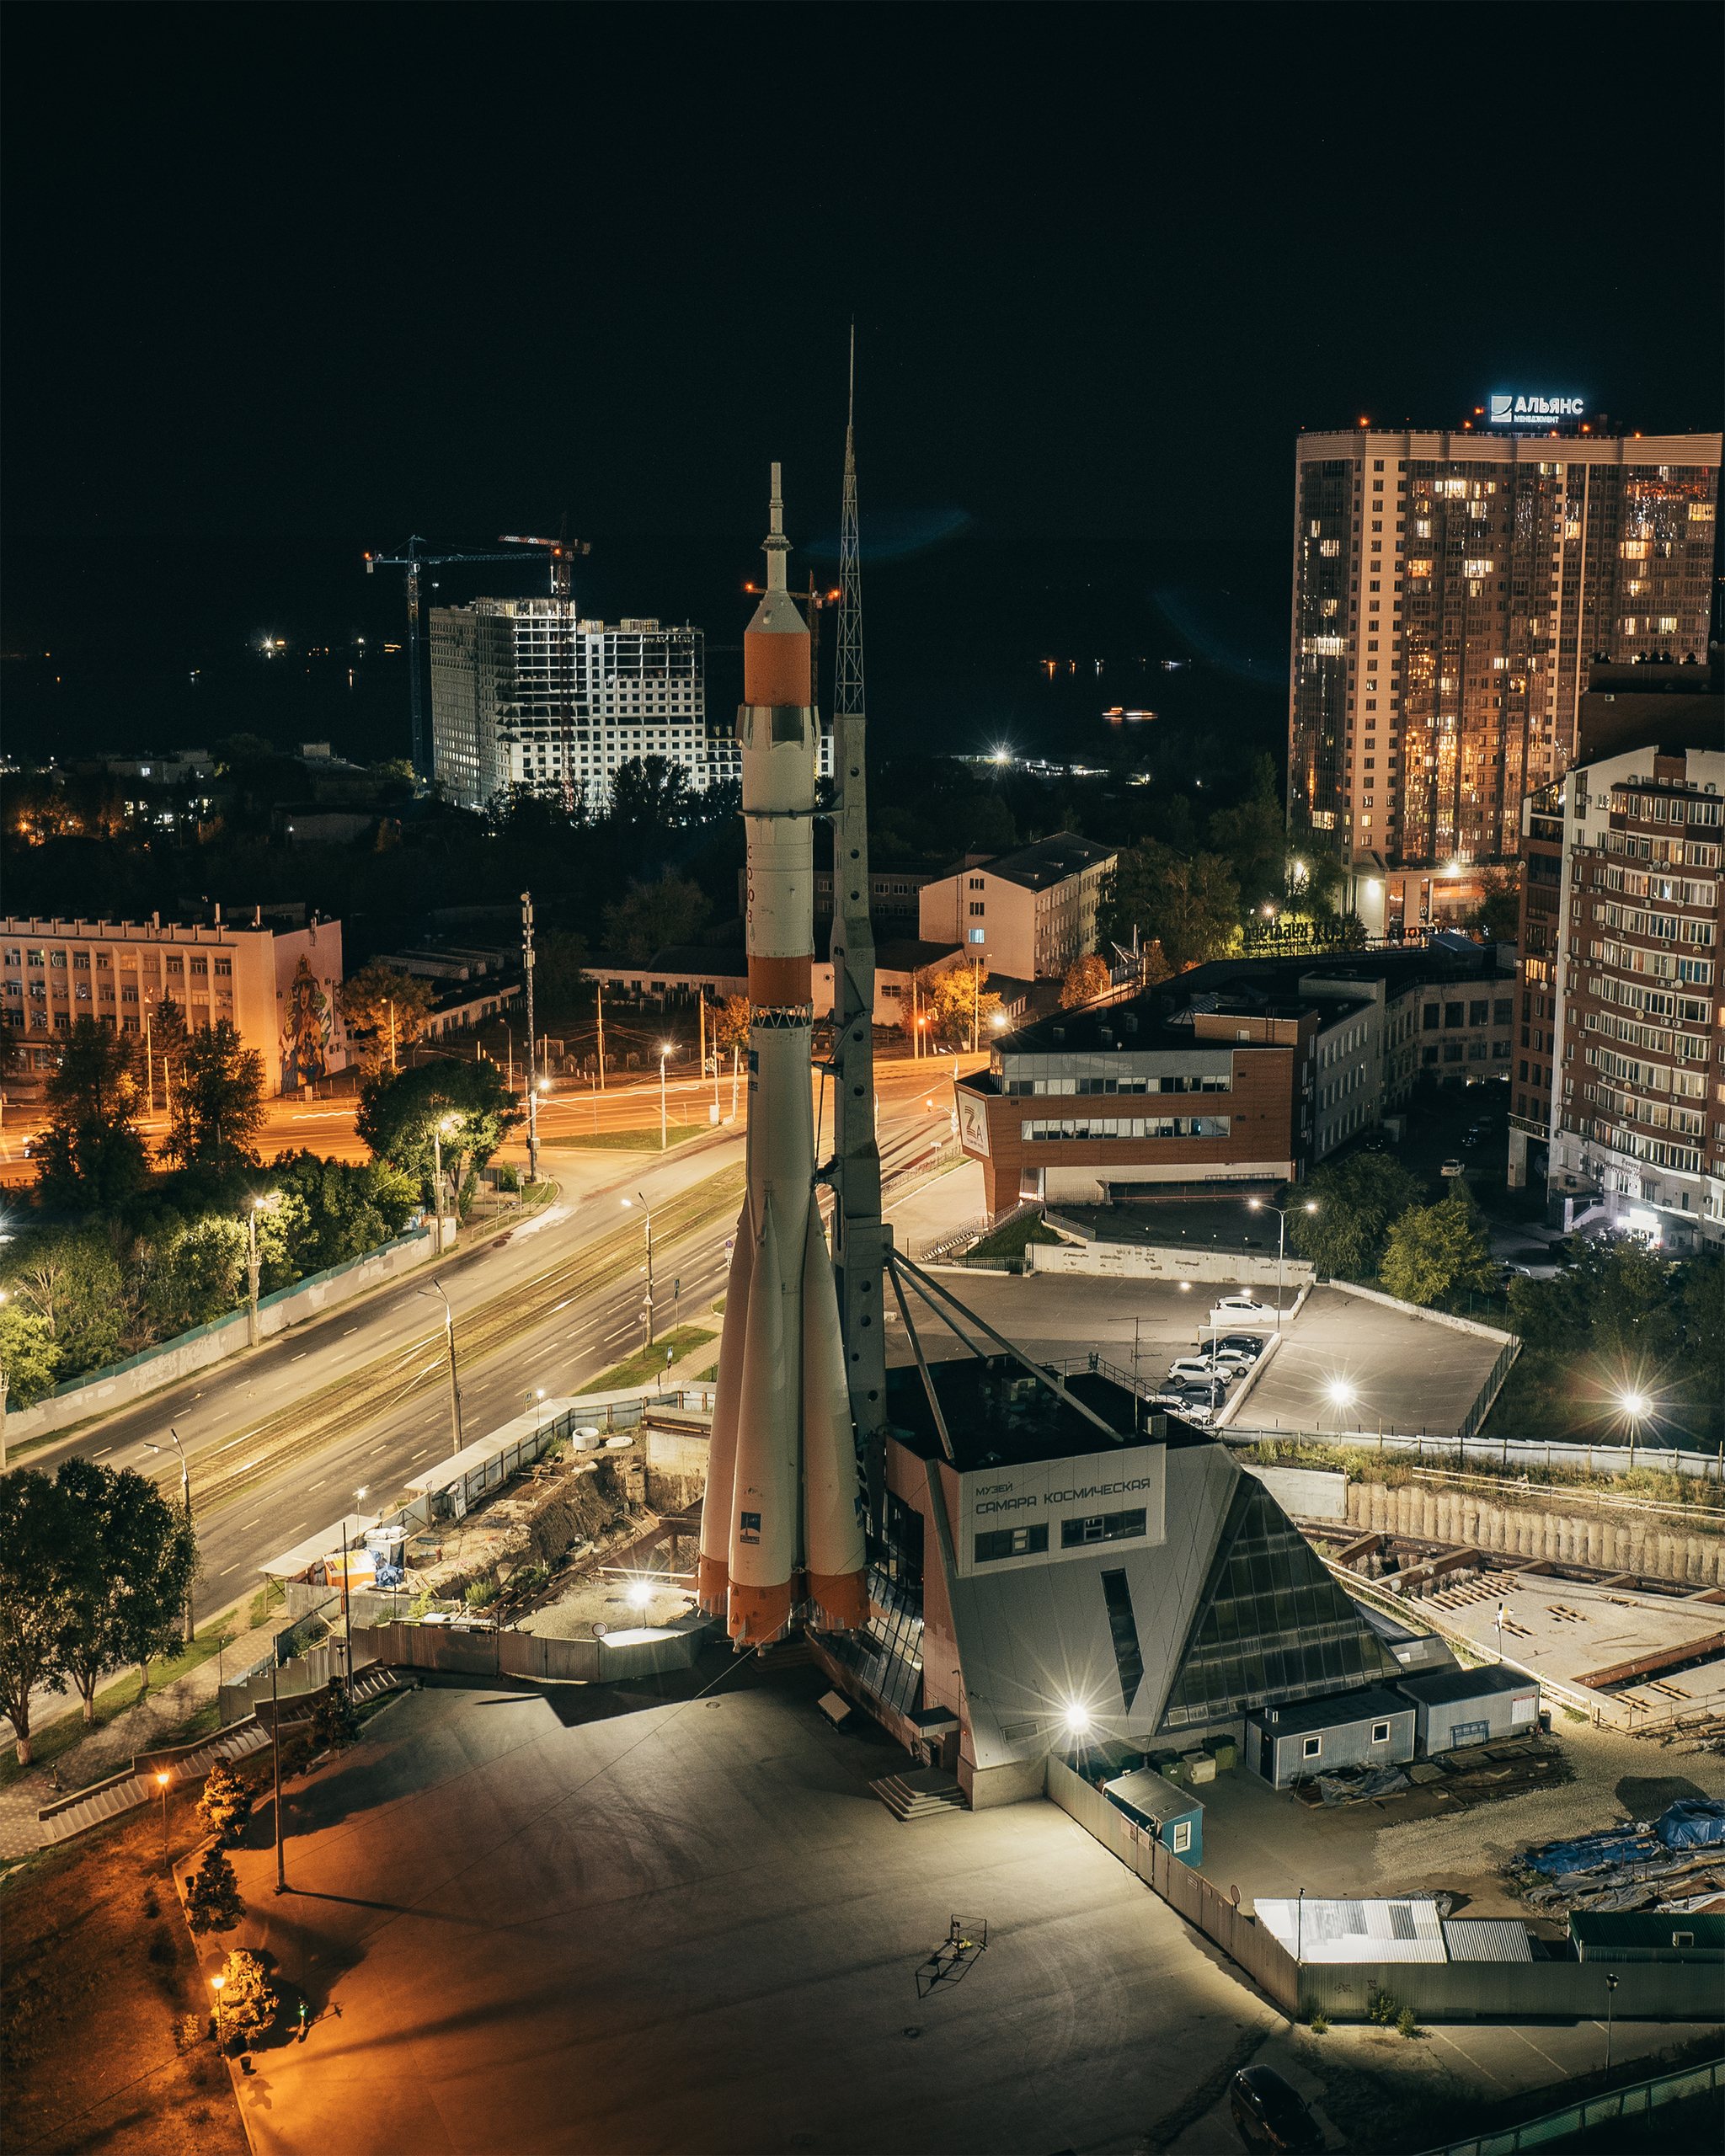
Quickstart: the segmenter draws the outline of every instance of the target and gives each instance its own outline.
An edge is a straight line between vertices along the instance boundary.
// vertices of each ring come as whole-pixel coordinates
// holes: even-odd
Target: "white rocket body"
[[[811,1624],[854,1628],[868,1617],[860,1491],[835,1290],[814,1195],[812,1102],[813,827],[819,732],[811,691],[809,630],[786,590],[778,467],[774,467],[767,590],[745,638],[745,697],[737,721],[747,843],[747,937],[750,1025],[747,1190],[729,1283],[702,1533],[699,1591],[703,1609],[724,1614],[738,1646],[766,1642],[786,1627],[798,1605],[814,1598]]]

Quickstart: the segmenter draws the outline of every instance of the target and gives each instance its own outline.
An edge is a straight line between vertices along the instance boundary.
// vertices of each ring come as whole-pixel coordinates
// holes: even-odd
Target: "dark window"
[[[761,1513],[743,1511],[740,1515],[740,1540],[750,1543],[759,1543],[761,1529]]]
[[[801,708],[792,707],[774,707],[772,710],[772,738],[775,745],[788,743],[801,744],[804,739],[803,716]]]
[[[1144,1537],[1146,1531],[1146,1511],[1141,1509],[1065,1519],[1061,1522],[1061,1547],[1067,1549],[1116,1540]]]
[[[1513,1017],[1513,1001],[1508,998],[1497,1000],[1493,1005],[1493,1024],[1501,1025],[1510,1023]]]
[[[1439,1060],[1439,1050],[1434,1047],[1424,1049],[1422,1055],[1423,1065],[1434,1065]]]
[[[1444,1022],[1445,1028],[1459,1027],[1464,1024],[1464,1005],[1461,1001],[1445,1002],[1444,1008]]]
[[[1487,1022],[1488,1001],[1484,999],[1470,1001],[1469,1009],[1469,1024],[1474,1026],[1485,1025]]]
[[[985,1563],[1023,1555],[1046,1554],[1049,1545],[1049,1529],[1046,1524],[977,1534],[975,1537],[975,1562]]]
[[[1124,1706],[1130,1713],[1144,1675],[1144,1666],[1126,1576],[1123,1570],[1103,1572],[1102,1581]]]
[[[1391,1723],[1386,1721],[1372,1724],[1371,1741],[1374,1744],[1389,1742],[1392,1731]]]
[[[1423,1005],[1422,1022],[1423,1030],[1433,1030],[1438,1027],[1439,1021],[1439,1006],[1434,1002],[1429,1002]]]

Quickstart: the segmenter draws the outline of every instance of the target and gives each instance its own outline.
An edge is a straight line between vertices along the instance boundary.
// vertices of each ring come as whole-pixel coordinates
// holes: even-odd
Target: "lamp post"
[[[661,1152],[667,1149],[668,1126],[667,1121],[666,1063],[673,1044],[661,1042],[660,1057],[660,1102],[661,1114]]]
[[[3,1362],[0,1360],[0,1472],[4,1472],[6,1463],[6,1447],[5,1422],[8,1381]],[[0,1305],[3,1305],[8,1298],[6,1290],[0,1289]]]
[[[1629,1468],[1632,1472],[1635,1465],[1635,1451],[1639,1422],[1648,1413],[1650,1404],[1646,1396],[1637,1391],[1631,1391],[1621,1396],[1620,1403],[1628,1418],[1630,1435]]]
[[[422,1286],[416,1291],[422,1295],[435,1292],[444,1300],[446,1310],[446,1330],[454,1454],[459,1454],[462,1448],[461,1413],[452,1323],[452,1312],[446,1293],[439,1282],[434,1281],[428,1286]]]
[[[1607,1973],[1605,1979],[1607,1991],[1607,2039],[1605,2059],[1605,2079],[1608,2089],[1611,2070],[1612,2031],[1615,1993],[1620,1980],[1616,1974]]]
[[[1319,1209],[1316,1201],[1308,1201],[1298,1209],[1284,1209],[1274,1207],[1258,1198],[1247,1200],[1248,1210],[1268,1209],[1277,1214],[1279,1224],[1279,1236],[1277,1327],[1279,1333],[1281,1324],[1283,1294],[1283,1272],[1285,1248],[1285,1235],[1287,1212],[1290,1210],[1300,1210],[1311,1214]]]
[[[532,1035],[532,892],[525,889],[522,894],[522,973],[526,975],[526,1179],[533,1184],[539,1181],[539,1058]]]
[[[169,1775],[166,1771],[158,1771],[156,1777],[161,1795],[164,1868],[168,1867],[169,1857],[166,1808]]]
[[[182,1473],[182,1500],[189,1529],[192,1526],[193,1519],[188,1466],[181,1444],[174,1428],[170,1426],[169,1435],[179,1459]],[[189,1577],[186,1592],[185,1611],[185,1641],[189,1646],[193,1639],[193,1609],[191,1582]],[[157,1444],[147,1443],[146,1449],[155,1454],[163,1454],[166,1449]]]
[[[1331,1382],[1326,1389],[1327,1401],[1338,1410],[1338,1431],[1340,1428],[1340,1415],[1356,1397],[1354,1388],[1347,1380],[1338,1379]],[[1318,1422],[1321,1430],[1322,1409],[1319,1412]]]
[[[344,1620],[345,1680],[349,1700],[351,1705],[353,1677],[349,1569],[349,1533],[348,1518],[344,1516],[343,1524],[342,1555],[342,1606]],[[356,1503],[361,1502],[368,1492],[363,1486],[355,1492]]]
[[[444,1249],[441,1144],[441,1136],[450,1131],[457,1119],[452,1116],[446,1116],[434,1123],[431,1128],[434,1146],[434,1189],[436,1229],[436,1250],[440,1256]]]
[[[638,1201],[645,1217],[647,1294],[645,1309],[648,1347],[653,1345],[653,1313],[654,1294],[653,1252],[650,1208],[643,1193],[638,1191],[636,1199],[622,1198],[620,1203],[624,1209],[631,1209]]]

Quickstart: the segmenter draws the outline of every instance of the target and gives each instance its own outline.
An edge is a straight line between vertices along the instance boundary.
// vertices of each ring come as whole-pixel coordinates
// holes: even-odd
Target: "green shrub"
[[[224,1972],[224,1982],[219,1993],[218,2027],[224,2040],[238,2038],[248,2047],[273,2025],[279,2012],[279,1997],[270,1985],[268,1972],[261,1957],[251,1950],[239,1949],[229,1954]]]
[[[499,1589],[494,1581],[471,1582],[465,1590],[465,1600],[470,1608],[478,1609],[488,1607],[499,1598]]]
[[[1386,2026],[1396,2023],[1400,2010],[1395,1997],[1386,1991],[1380,1990],[1371,2002],[1368,2012],[1368,2020],[1375,2025]]]
[[[320,1750],[350,1742],[357,1736],[359,1726],[357,1714],[344,1685],[339,1679],[333,1679],[313,1710],[312,1734],[314,1746]]]
[[[1311,2015],[1308,2025],[1311,2033],[1317,2036],[1322,2036],[1329,2032],[1330,2025],[1327,2017],[1320,2010],[1314,2010]]]
[[[189,1884],[186,1903],[188,1926],[198,1936],[211,1929],[231,1929],[244,1912],[234,1870],[224,1850],[219,1845],[209,1850]]]
[[[1395,2025],[1398,2033],[1403,2039],[1410,2040],[1417,2036],[1420,2032],[1415,2013],[1411,2007],[1402,2008],[1396,2018]]]

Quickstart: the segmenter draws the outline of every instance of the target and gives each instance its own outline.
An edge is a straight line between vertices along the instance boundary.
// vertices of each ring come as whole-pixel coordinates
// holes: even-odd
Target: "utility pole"
[[[597,1084],[599,1091],[605,1091],[605,1061],[602,1003],[603,984],[599,982],[595,986],[595,1008],[597,1018]]]
[[[428,1287],[420,1287],[416,1292],[423,1295],[435,1291],[444,1301],[446,1309],[446,1330],[453,1445],[452,1457],[462,1449],[462,1425],[451,1310],[446,1293],[435,1279]]]
[[[248,1246],[248,1346],[254,1348],[259,1344],[259,1298],[260,1274],[260,1264],[257,1245],[256,1214],[264,1201],[257,1198],[247,1213]]]
[[[886,1395],[882,1292],[890,1231],[883,1224],[873,1040],[876,951],[870,919],[866,776],[866,728],[857,495],[854,444],[854,330],[853,327],[841,504],[838,630],[834,701],[835,761],[838,798],[834,812],[834,910],[830,952],[835,982],[833,1061],[836,1102],[832,1251],[855,1438],[865,1478],[869,1521],[879,1533],[884,1517]],[[818,614],[810,604],[811,639]]]
[[[521,894],[523,910],[523,959],[526,983],[528,1043],[528,1134],[530,1184],[538,1182],[538,1144],[537,1130],[537,1092],[536,1047],[535,1043],[533,914],[530,892]]]
[[[272,1642],[271,1668],[272,1730],[275,1838],[277,1865],[277,1882],[275,1891],[277,1896],[286,1892],[281,1784],[278,1681],[278,1662]]]
[[[179,1460],[182,1475],[182,1500],[189,1530],[194,1525],[188,1464],[176,1429],[170,1426],[168,1433]],[[194,1614],[191,1582],[188,1579],[184,1610],[184,1639],[189,1646],[194,1636]],[[150,1442],[145,1448],[155,1454],[163,1453],[166,1449]]]

